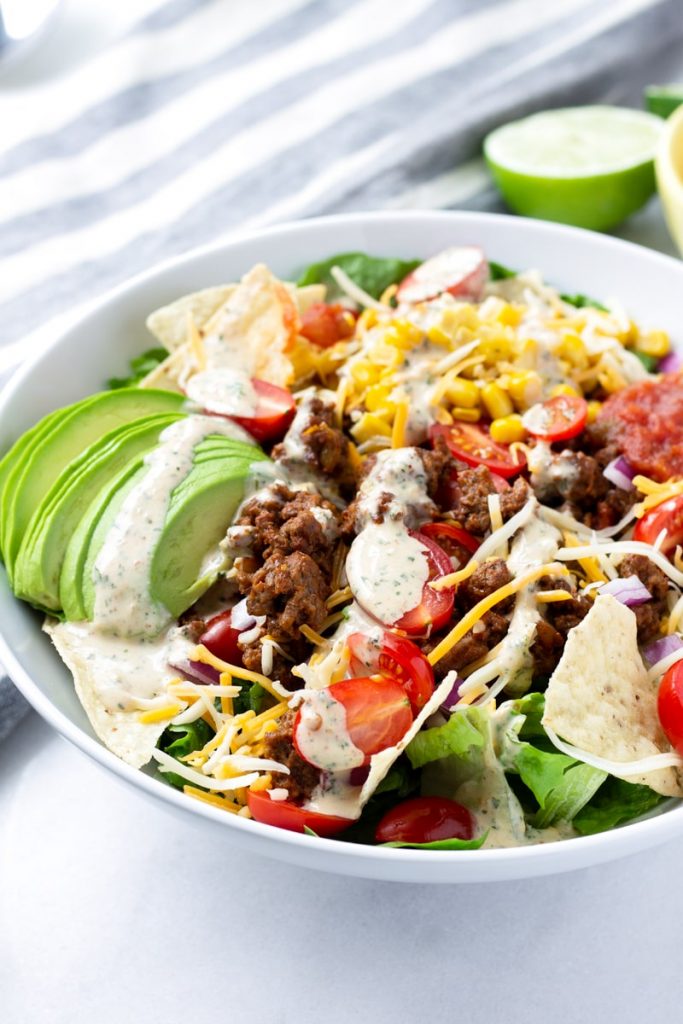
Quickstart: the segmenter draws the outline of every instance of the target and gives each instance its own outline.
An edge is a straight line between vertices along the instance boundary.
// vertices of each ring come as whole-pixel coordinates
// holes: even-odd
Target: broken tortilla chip
[[[672,751],[660,724],[657,711],[657,683],[649,678],[637,645],[637,625],[634,613],[610,595],[600,595],[581,623],[570,631],[561,660],[551,676],[545,698],[545,709],[542,722],[564,740],[589,753],[614,762],[634,762],[653,755]],[[683,796],[683,777],[680,769],[668,767],[638,775],[615,775],[633,783],[641,783],[666,796]]]
[[[171,352],[182,346],[187,340],[188,313],[199,329],[225,304],[238,286],[234,283],[209,288],[184,296],[169,304],[158,309],[149,315],[146,321],[147,328],[157,341]]]

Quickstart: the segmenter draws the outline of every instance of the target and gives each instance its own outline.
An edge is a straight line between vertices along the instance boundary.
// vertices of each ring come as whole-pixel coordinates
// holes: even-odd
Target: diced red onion
[[[659,639],[645,648],[643,652],[646,659],[653,665],[679,650],[683,647],[683,641],[678,635],[670,635]]]
[[[214,667],[198,661],[187,660],[171,664],[171,668],[178,672],[186,678],[199,684],[205,684],[209,685],[219,683],[220,677],[220,671]]]
[[[683,366],[683,353],[672,351],[662,358],[657,365],[658,372],[665,373],[670,373],[679,371]]]
[[[350,770],[349,777],[349,783],[354,786],[362,786],[367,779],[370,771],[370,764],[366,765],[360,765]]]
[[[603,475],[611,482],[621,489],[628,490],[633,490],[633,485],[632,480],[636,473],[636,471],[623,456],[619,456],[608,464],[603,471]]]
[[[443,700],[440,705],[441,710],[447,713],[451,714],[460,698],[460,690],[465,681],[461,678],[457,677],[450,691]]]
[[[651,600],[652,595],[636,576],[630,576],[626,578],[616,578],[601,586],[599,590],[599,594],[610,594],[627,607],[634,607]]]

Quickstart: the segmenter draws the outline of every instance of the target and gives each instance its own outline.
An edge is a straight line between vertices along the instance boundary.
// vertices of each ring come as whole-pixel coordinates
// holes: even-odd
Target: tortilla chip
[[[160,737],[169,721],[146,724],[139,721],[139,710],[111,710],[102,699],[97,683],[106,677],[106,667],[92,655],[88,657],[87,639],[82,635],[85,624],[60,622],[47,618],[42,628],[50,637],[58,653],[72,674],[77,695],[98,738],[116,755],[137,769],[148,763]],[[149,670],[156,670],[153,664]]]
[[[657,712],[657,683],[649,678],[638,649],[636,618],[632,611],[610,595],[600,595],[583,621],[570,631],[562,658],[550,679],[545,699],[545,710],[542,722],[566,741],[592,754],[617,762],[633,761],[672,750],[660,724]],[[664,768],[638,776],[621,776],[627,781],[646,785],[665,796],[683,796],[683,776],[678,768]]]
[[[220,307],[224,305],[237,288],[237,284],[228,284],[209,288],[184,296],[150,314],[146,321],[146,326],[155,339],[172,353],[187,341],[188,313],[197,325],[201,329]]]
[[[187,362],[187,356],[181,348],[173,352],[141,381],[138,386],[142,387],[174,391],[182,393],[182,389],[179,383],[183,369]]]

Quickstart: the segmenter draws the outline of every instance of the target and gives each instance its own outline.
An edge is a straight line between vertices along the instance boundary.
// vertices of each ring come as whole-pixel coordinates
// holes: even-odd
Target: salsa
[[[683,476],[683,389],[679,374],[673,374],[632,385],[613,395],[604,403],[600,416],[601,420],[608,421],[615,440],[629,462],[637,471],[658,481],[664,481],[671,477]]]

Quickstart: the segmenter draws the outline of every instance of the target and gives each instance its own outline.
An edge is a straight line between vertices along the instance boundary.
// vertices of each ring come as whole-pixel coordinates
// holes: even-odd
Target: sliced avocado
[[[249,465],[267,457],[255,447],[248,460],[237,459],[229,453],[222,459],[213,460],[208,464],[196,463],[184,481],[173,492],[163,530],[155,549],[151,566],[150,595],[177,617],[194,603],[215,580],[221,567],[218,547],[243,497]]]
[[[99,394],[64,410],[50,424],[48,430],[36,434],[34,440],[25,448],[5,481],[6,502],[3,511],[2,548],[9,575],[13,579],[13,568],[22,539],[33,514],[63,469],[92,443],[116,427],[142,417],[167,412],[180,412],[185,398],[173,392],[149,389],[129,388]]]
[[[16,595],[43,609],[58,612],[61,608],[59,586],[62,563],[71,537],[94,497],[135,457],[152,449],[164,429],[184,416],[181,412],[141,418],[117,427],[87,448],[84,452],[65,467],[33,515],[25,533],[14,565],[14,587]]]
[[[144,473],[143,455],[130,460],[123,470],[105,485],[93,499],[78,524],[68,544],[61,569],[59,589],[60,603],[66,619],[70,621],[80,621],[88,618],[84,594],[84,583],[86,575],[86,562],[90,563],[90,572],[97,553],[116,514],[127,494]],[[101,537],[99,543],[95,540],[98,530]]]

